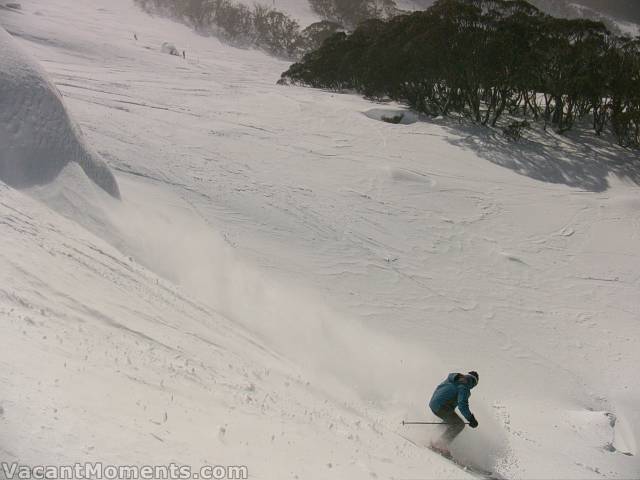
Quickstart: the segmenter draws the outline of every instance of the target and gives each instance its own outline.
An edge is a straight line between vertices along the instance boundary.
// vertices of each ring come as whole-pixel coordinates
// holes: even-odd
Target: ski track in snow
[[[607,444],[635,454],[639,429],[637,372],[640,320],[640,196],[636,185],[613,176],[544,183],[487,161],[482,138],[470,141],[464,129],[439,121],[391,125],[374,119],[378,108],[396,114],[401,107],[374,105],[355,96],[274,85],[287,64],[254,51],[234,49],[164,19],[146,16],[125,0],[81,2],[25,0],[22,13],[0,10],[0,23],[40,61],[57,86],[90,143],[107,160],[124,189],[120,204],[78,181],[79,172],[67,171],[52,185],[31,189],[31,197],[2,187],[0,311],[11,347],[2,354],[0,447],[24,462],[94,459],[124,463],[248,463],[255,478],[386,478],[459,477],[460,471],[393,434],[405,416],[423,416],[430,389],[450,370],[477,368],[483,378],[470,401],[483,428],[462,434],[456,452],[481,467],[497,469],[506,478],[630,478],[640,474],[637,458],[605,450]],[[556,141],[558,161],[572,164],[570,140]],[[165,40],[187,51],[187,61],[159,52]],[[606,158],[631,154],[596,144],[592,153]],[[401,432],[419,443],[429,440],[423,431]],[[35,419],[29,432],[19,429],[23,417]],[[605,184],[609,189],[589,191],[591,186]],[[50,212],[47,204],[71,220]],[[619,419],[612,428],[610,411]]]

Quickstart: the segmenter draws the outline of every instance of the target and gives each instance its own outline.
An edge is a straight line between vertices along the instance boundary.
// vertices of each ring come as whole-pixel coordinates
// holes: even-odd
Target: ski
[[[474,466],[465,464],[459,461],[452,456],[429,446],[420,444],[403,435],[399,434],[406,441],[420,448],[425,448],[437,454],[443,458],[449,461],[455,466],[471,475],[484,480],[506,480],[500,474]]]

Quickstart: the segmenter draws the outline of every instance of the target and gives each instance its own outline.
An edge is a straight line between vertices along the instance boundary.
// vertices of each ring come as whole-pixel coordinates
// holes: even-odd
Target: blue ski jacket
[[[445,381],[438,385],[434,392],[430,401],[429,406],[434,413],[444,408],[449,408],[453,410],[457,407],[462,415],[470,422],[472,414],[469,409],[468,400],[471,394],[471,389],[476,386],[475,379],[471,376],[467,376],[457,373],[450,373]],[[469,378],[468,383],[463,383],[458,380],[463,377]]]

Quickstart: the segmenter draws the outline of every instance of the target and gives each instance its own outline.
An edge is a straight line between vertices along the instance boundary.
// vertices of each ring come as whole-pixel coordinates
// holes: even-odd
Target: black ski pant
[[[440,438],[438,442],[448,445],[461,433],[465,426],[465,422],[458,416],[453,408],[445,407],[435,412],[435,415],[442,419],[445,424],[446,422],[446,430]]]

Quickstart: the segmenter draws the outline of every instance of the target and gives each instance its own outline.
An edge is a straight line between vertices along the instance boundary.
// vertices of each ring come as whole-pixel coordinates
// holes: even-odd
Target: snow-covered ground
[[[254,51],[235,49],[192,33],[187,27],[141,13],[127,0],[26,0],[21,11],[0,10],[0,23],[44,66],[89,143],[115,171],[122,199],[116,200],[88,181],[76,163],[68,163],[54,182],[20,191],[0,186],[0,306],[4,345],[0,354],[0,450],[7,459],[34,464],[99,460],[120,463],[248,464],[251,478],[460,478],[465,472],[400,437],[426,443],[433,427],[401,428],[402,419],[432,420],[425,407],[432,389],[449,371],[479,370],[481,380],[470,401],[481,428],[464,432],[453,449],[459,457],[509,478],[639,478],[640,387],[636,381],[640,342],[640,172],[635,154],[594,139],[585,144],[539,132],[519,146],[504,143],[499,136],[441,120],[429,122],[409,114],[398,126],[380,121],[386,110],[393,117],[401,107],[373,104],[355,96],[274,85],[287,64]],[[186,60],[160,52],[163,41],[186,51]]]
[[[416,10],[423,10],[429,7],[435,0],[428,1],[422,0],[423,1],[417,0],[396,0],[396,4],[398,8],[409,11]]]

